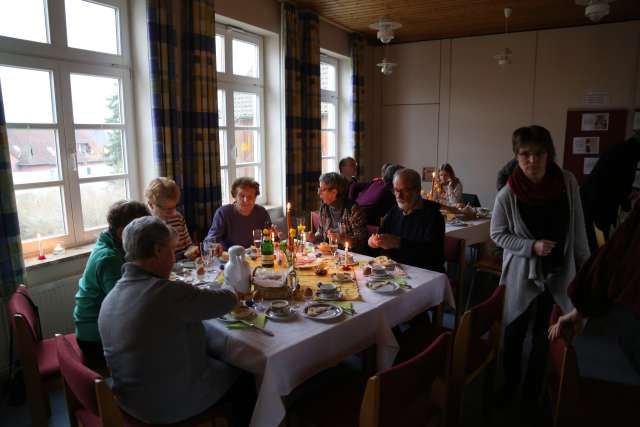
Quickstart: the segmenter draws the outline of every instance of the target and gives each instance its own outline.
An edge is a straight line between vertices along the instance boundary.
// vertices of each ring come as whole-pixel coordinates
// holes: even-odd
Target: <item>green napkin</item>
[[[322,301],[325,302],[330,303],[338,306],[342,308],[345,313],[349,315],[352,315],[356,313],[354,309],[353,310],[353,306],[352,302],[348,301]]]
[[[259,314],[255,317],[246,321],[254,324],[260,328],[265,328],[267,317],[263,314]],[[251,328],[247,324],[240,322],[235,322],[231,323],[227,323],[227,329],[244,329]]]
[[[412,286],[408,284],[406,279],[405,277],[397,276],[396,276],[391,279],[390,280],[394,282],[400,286],[402,288],[406,289],[410,289],[413,287]]]

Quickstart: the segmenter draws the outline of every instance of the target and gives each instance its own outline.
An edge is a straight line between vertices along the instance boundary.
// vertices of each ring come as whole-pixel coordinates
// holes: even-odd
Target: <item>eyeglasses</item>
[[[328,187],[324,187],[324,188],[320,186],[319,188],[318,186],[318,192],[319,194],[323,193],[327,191],[333,190],[335,188]]]
[[[394,186],[393,190],[394,194],[404,196],[412,193],[413,192],[417,191],[418,187],[400,188],[402,189],[396,188]]]
[[[527,159],[531,157],[540,158],[548,154],[546,150],[534,150],[528,151],[530,150],[525,150],[517,153],[517,156],[523,159]]]

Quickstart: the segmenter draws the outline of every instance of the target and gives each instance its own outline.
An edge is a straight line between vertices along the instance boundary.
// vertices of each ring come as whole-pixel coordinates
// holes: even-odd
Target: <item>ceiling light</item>
[[[608,15],[610,11],[610,3],[616,0],[575,0],[575,3],[580,6],[585,6],[585,16],[593,22],[598,22]]]
[[[388,58],[383,58],[382,62],[378,63],[377,66],[381,68],[380,69],[381,73],[385,75],[389,75],[393,73],[393,68],[398,65],[396,63],[390,62],[386,59]]]
[[[503,66],[507,65],[511,63],[511,57],[512,53],[511,49],[506,47],[497,54],[492,57],[497,61],[499,66]],[[503,12],[504,12],[505,24],[505,37],[508,33],[508,20],[511,16],[512,10],[511,8],[505,8]]]
[[[377,30],[377,38],[384,44],[388,44],[394,37],[394,31],[402,26],[402,24],[393,21],[388,18],[384,17],[377,22],[368,26],[371,28]]]

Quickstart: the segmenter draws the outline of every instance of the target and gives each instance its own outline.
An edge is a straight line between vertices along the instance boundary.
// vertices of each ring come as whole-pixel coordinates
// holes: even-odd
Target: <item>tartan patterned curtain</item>
[[[291,3],[282,3],[282,17],[285,60],[286,158],[286,189],[287,201],[292,203],[292,208],[298,215],[318,207],[319,201],[317,193],[318,180],[321,173],[320,110],[320,65],[319,18],[315,13],[308,11],[300,11]]]
[[[7,298],[13,293],[18,285],[24,282],[24,267],[17,211],[13,183],[9,147],[2,98],[2,91],[0,86],[0,297]]]
[[[351,48],[352,70],[353,104],[352,128],[354,145],[354,156],[358,163],[360,176],[364,176],[366,158],[365,141],[364,102],[364,94],[365,90],[364,79],[364,69],[365,67],[364,60],[365,38],[360,34],[354,34],[350,35]]]
[[[215,47],[215,16],[213,0],[148,0],[148,26],[153,97],[152,104],[155,154],[159,175],[173,178],[181,188],[184,213],[190,231],[202,236],[208,229],[214,213],[221,203],[220,157],[218,135],[217,81]]]

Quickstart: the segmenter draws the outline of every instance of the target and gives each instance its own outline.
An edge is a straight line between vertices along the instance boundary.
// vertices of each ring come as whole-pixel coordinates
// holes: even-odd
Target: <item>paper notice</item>
[[[586,113],[582,114],[581,127],[581,131],[607,131],[609,123],[609,113]]]
[[[599,137],[573,137],[573,154],[599,154]]]
[[[588,158],[584,158],[583,175],[587,175],[591,173],[595,165],[599,159],[598,157],[586,157]]]

